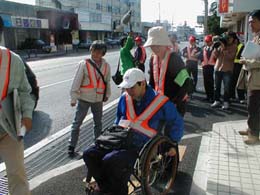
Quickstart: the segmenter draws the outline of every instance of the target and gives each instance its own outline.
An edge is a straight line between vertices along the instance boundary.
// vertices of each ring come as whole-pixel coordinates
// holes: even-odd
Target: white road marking
[[[73,78],[69,79],[61,81],[47,85],[40,87],[40,89],[48,88],[49,87],[63,83],[68,82],[73,80]]]

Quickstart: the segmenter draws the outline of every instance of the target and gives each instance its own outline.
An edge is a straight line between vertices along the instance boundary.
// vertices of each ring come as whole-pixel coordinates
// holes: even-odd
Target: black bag
[[[112,78],[115,84],[118,85],[123,81],[123,77],[120,72],[119,69],[120,64],[120,60],[119,60],[117,68],[115,75],[112,76]]]
[[[106,128],[102,133],[95,141],[96,146],[97,146],[104,149],[112,150],[123,149],[128,149],[126,148],[130,147],[131,139],[131,133],[130,128],[124,128],[120,126],[111,126],[113,127]]]

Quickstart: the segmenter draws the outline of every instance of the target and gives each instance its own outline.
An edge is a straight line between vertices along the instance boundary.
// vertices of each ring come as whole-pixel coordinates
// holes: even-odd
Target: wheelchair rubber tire
[[[168,137],[162,136],[157,136],[150,142],[147,148],[144,152],[141,158],[142,165],[141,168],[141,180],[142,194],[145,195],[166,195],[171,189],[174,183],[177,171],[179,158],[178,149],[178,145],[173,143]],[[161,147],[165,147],[174,147],[176,150],[176,154],[175,156],[171,158],[160,154],[158,156],[158,148]],[[156,166],[155,167],[155,172],[151,177],[150,173],[153,172],[153,162],[152,162],[154,155],[155,151],[157,153],[158,163],[162,165],[162,167]],[[158,185],[159,187],[161,181],[157,181],[157,177],[158,177],[162,179],[163,177],[167,177],[165,184],[166,185],[162,184],[163,187],[158,188]],[[171,161],[170,166],[164,167],[163,167],[163,159],[164,157],[167,161],[167,158],[172,160],[169,161]],[[162,170],[167,169],[163,174]],[[170,176],[169,173],[169,169],[167,168],[170,168]],[[150,176],[152,179],[152,181],[150,181]],[[154,161],[155,163],[154,164],[156,164],[156,160]],[[158,182],[158,184],[155,183]],[[165,149],[160,149],[163,150]]]

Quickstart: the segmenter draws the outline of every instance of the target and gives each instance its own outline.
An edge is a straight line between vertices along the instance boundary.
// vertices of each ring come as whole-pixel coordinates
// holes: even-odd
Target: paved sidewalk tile
[[[207,195],[215,195],[234,194],[255,195],[259,194],[260,188],[260,145],[247,146],[243,141],[243,137],[237,131],[247,128],[246,121],[233,121],[231,122],[217,123],[213,125],[213,129],[211,135],[211,139],[209,145],[208,177],[207,180]]]

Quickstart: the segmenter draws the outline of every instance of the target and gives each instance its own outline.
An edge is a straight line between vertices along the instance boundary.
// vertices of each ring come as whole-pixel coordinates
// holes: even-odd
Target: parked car
[[[43,41],[44,40],[39,39],[27,38],[23,43],[22,41],[21,48],[21,49],[36,50],[42,51],[43,52],[50,53],[52,48],[52,47]]]
[[[79,45],[78,46],[79,48],[83,48],[89,50],[90,47],[92,43],[92,40],[88,39],[86,40],[84,40],[80,41]]]
[[[26,75],[29,83],[32,89],[31,94],[31,95],[35,102],[34,109],[36,108],[39,98],[39,88],[36,76],[29,66],[25,61],[26,60],[23,60],[25,68]]]
[[[108,48],[118,47],[120,45],[120,41],[116,39],[106,38],[105,37],[104,41],[106,44]]]

